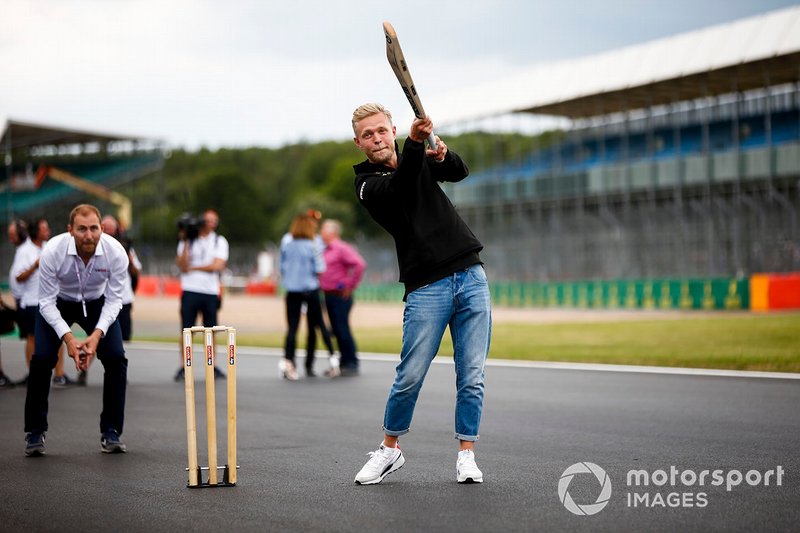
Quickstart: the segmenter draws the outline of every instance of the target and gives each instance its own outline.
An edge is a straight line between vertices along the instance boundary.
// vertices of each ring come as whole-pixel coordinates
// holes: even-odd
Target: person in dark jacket
[[[383,428],[384,440],[354,479],[357,484],[381,483],[385,476],[403,466],[405,459],[398,445],[398,438],[409,431],[416,402],[427,371],[439,348],[445,329],[449,325],[453,342],[456,379],[455,437],[461,443],[456,466],[458,482],[483,482],[483,475],[475,463],[474,446],[477,440],[484,398],[484,368],[491,338],[491,306],[487,278],[479,255],[482,245],[458,214],[449,199],[439,186],[439,182],[459,182],[468,176],[467,165],[436,136],[437,150],[425,149],[424,141],[434,131],[431,118],[415,119],[400,154],[396,140],[396,130],[388,110],[379,104],[364,104],[354,111],[352,121],[355,143],[368,159],[355,166],[355,191],[360,202],[375,220],[395,239],[401,282],[405,284],[402,352],[385,410]]]

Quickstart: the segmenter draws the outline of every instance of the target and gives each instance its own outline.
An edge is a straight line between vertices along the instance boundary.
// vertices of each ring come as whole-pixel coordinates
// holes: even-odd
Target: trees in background
[[[368,237],[382,232],[358,204],[353,187],[353,165],[364,159],[350,140],[292,144],[278,148],[253,148],[188,151],[175,149],[167,159],[161,173],[137,181],[129,192],[134,203],[134,230],[138,240],[155,243],[175,242],[175,221],[185,212],[198,214],[207,207],[214,207],[221,215],[221,230],[231,241],[262,246],[268,242],[278,242],[296,213],[311,208],[320,210],[324,216],[341,219],[348,239],[360,233]],[[531,137],[518,134],[488,134],[481,131],[447,137],[448,145],[462,156],[474,172],[497,164],[521,161],[534,147],[540,149],[557,137],[550,132],[537,137]]]

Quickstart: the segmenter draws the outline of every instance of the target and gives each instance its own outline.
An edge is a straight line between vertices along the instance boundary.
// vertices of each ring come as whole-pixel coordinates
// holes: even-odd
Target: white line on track
[[[553,370],[587,371],[656,374],[719,377],[784,379],[795,380],[800,380],[800,373],[749,371],[672,367],[578,363],[535,361],[520,361],[489,358],[486,366],[495,367],[522,368]],[[241,355],[263,355],[279,357],[283,355],[283,351],[278,348],[271,348],[249,347],[238,347],[237,352]],[[359,353],[359,358],[364,360],[394,363],[398,363],[398,355],[371,353]],[[135,348],[145,350],[165,350],[173,347],[168,343],[142,342],[134,342]],[[432,361],[436,364],[453,364],[452,357],[438,357]]]

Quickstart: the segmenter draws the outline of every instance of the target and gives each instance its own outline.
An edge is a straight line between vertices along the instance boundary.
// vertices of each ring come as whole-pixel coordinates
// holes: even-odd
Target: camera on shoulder
[[[198,238],[200,230],[204,227],[205,223],[203,219],[190,213],[183,213],[176,223],[177,228],[179,231],[183,231],[187,240],[192,241]]]

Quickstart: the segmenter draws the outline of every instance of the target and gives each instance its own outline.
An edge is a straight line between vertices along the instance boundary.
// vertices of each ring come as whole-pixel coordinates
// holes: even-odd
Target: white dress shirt
[[[46,242],[40,247],[35,244],[31,239],[27,239],[17,250],[12,267],[10,276],[15,280],[18,276],[32,267],[39,258]],[[20,291],[20,308],[33,307],[38,306],[39,287],[39,270],[38,268],[24,281],[18,282]]]
[[[206,237],[199,237],[192,242],[189,251],[189,267],[201,267],[210,265],[216,259],[228,260],[229,252],[228,240],[212,231]],[[180,277],[182,290],[204,294],[218,295],[220,293],[219,272],[195,271],[183,272]],[[185,245],[185,241],[179,241],[176,254],[181,255]]]
[[[20,283],[16,281],[16,276],[12,275],[12,273],[15,269],[18,263],[18,259],[20,256],[20,249],[30,243],[30,239],[26,239],[23,243],[16,247],[14,257],[12,261],[12,265],[9,271],[9,285],[13,298],[17,301],[21,300],[23,293],[23,288]]]
[[[126,278],[123,290],[122,303],[123,305],[132,304],[134,300],[134,292],[130,273]],[[137,271],[141,271],[142,265],[134,249],[131,246],[129,260],[136,269]]]
[[[60,338],[70,331],[70,326],[65,322],[56,306],[56,300],[60,299],[73,302],[91,302],[105,295],[105,301],[96,328],[101,330],[104,335],[115,320],[122,306],[122,294],[125,280],[128,276],[128,257],[122,245],[112,237],[102,233],[94,255],[86,265],[78,255],[74,238],[68,233],[62,233],[49,240],[40,257],[39,304],[39,311]]]

